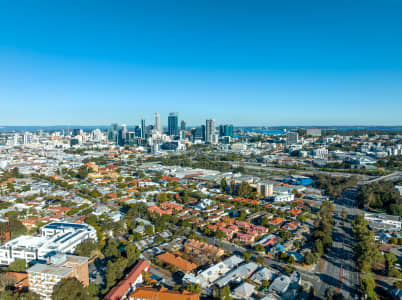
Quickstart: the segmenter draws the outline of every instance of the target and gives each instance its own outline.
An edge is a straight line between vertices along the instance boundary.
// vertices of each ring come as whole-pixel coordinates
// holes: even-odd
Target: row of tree
[[[314,242],[313,253],[317,256],[315,257],[319,257],[326,253],[332,244],[333,240],[332,241],[333,222],[334,224],[333,217],[334,207],[333,203],[328,201],[324,201],[321,206],[318,215],[319,217],[315,224],[316,229],[314,233]]]
[[[395,189],[393,182],[380,181],[382,182],[375,182],[368,185],[362,185],[359,189],[357,196],[358,205],[360,208],[369,207],[367,208],[378,210],[376,209],[384,210],[388,213],[394,215],[402,216],[402,207],[401,202],[402,198],[399,193]]]
[[[383,258],[378,248],[375,243],[374,236],[374,232],[368,228],[368,222],[360,215],[356,215],[352,223],[352,228],[355,240],[355,245],[354,249],[356,257],[357,264],[357,268],[361,273],[360,280],[360,284],[361,290],[367,297],[367,299],[376,300],[377,296],[375,290],[375,282],[373,276],[371,272],[372,268],[372,264],[376,262],[382,262]]]

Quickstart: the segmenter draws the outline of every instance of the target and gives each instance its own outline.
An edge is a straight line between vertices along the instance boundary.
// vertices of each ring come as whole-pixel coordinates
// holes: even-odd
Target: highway
[[[355,206],[354,198],[356,194],[356,189],[351,189],[344,192],[337,202],[334,207],[334,216],[333,243],[327,254],[323,257],[322,262],[324,266],[321,270],[317,270],[317,275],[319,276],[321,284],[317,292],[317,296],[322,299],[325,299],[325,293],[328,288],[332,288],[344,295],[345,299],[359,299],[359,274],[356,270],[356,267],[353,255],[353,240],[351,222],[351,218],[347,218],[342,226],[342,211],[345,210],[350,216],[360,212]]]
[[[365,182],[371,180],[376,179],[376,177],[367,175],[361,174],[342,172],[335,172],[323,171],[318,169],[300,170],[289,168],[283,168],[267,166],[265,164],[259,163],[241,162],[235,161],[228,161],[234,169],[242,166],[248,169],[281,172],[285,172],[285,173],[290,171],[294,174],[304,175],[308,175],[310,176],[315,174],[319,174],[337,177],[346,177],[357,176],[360,180]]]

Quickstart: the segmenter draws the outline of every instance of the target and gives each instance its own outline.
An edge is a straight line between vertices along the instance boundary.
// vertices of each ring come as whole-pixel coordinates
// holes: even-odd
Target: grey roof
[[[260,269],[251,277],[251,280],[255,282],[260,284],[265,280],[269,281],[273,279],[275,275],[275,272],[265,267],[264,267]]]
[[[220,278],[215,282],[220,288],[228,284],[233,281],[238,281],[236,280],[244,279],[251,275],[258,267],[257,263],[250,262],[242,265],[235,269],[229,272],[225,275]]]
[[[223,261],[223,262],[228,268],[232,268],[236,266],[244,261],[244,259],[238,256],[234,255],[231,256]]]
[[[49,265],[40,263],[34,265],[27,270],[28,273],[43,273],[63,277],[71,273],[73,269],[69,267],[65,267]]]
[[[234,294],[241,297],[247,298],[251,296],[254,292],[255,291],[255,287],[253,285],[246,282],[245,282],[240,285],[234,290]]]
[[[280,294],[282,294],[286,292],[291,282],[291,278],[285,275],[281,275],[281,276],[276,278],[272,283],[270,287],[270,290],[272,290]]]

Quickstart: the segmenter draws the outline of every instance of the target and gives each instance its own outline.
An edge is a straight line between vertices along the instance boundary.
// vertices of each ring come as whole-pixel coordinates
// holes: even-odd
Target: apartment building
[[[50,258],[48,263],[39,263],[34,265],[27,270],[29,281],[29,290],[41,296],[41,300],[51,300],[54,287],[64,278],[73,277],[82,282],[85,286],[89,286],[88,263],[88,258],[79,256],[62,254],[56,254]]]

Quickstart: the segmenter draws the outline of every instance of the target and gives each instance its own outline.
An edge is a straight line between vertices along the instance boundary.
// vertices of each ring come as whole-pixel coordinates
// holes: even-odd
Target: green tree
[[[8,271],[19,272],[25,272],[26,270],[27,265],[25,259],[16,259],[7,267]]]
[[[290,264],[294,264],[295,262],[295,257],[292,255],[291,254],[288,258],[288,263]]]
[[[145,230],[145,234],[148,235],[153,235],[154,233],[154,229],[152,225],[148,225],[150,226],[146,226]]]
[[[131,266],[137,261],[140,255],[140,251],[139,250],[135,244],[131,243],[125,247],[126,256],[128,260],[128,265]]]
[[[220,185],[221,191],[224,192],[226,191],[227,186],[228,186],[225,178],[222,178]]]
[[[256,259],[256,263],[261,264],[259,265],[263,265],[264,264],[264,260],[265,260],[263,256],[258,256]]]
[[[77,255],[81,256],[92,257],[99,248],[98,249],[99,246],[97,242],[95,240],[91,239],[88,239],[78,244],[74,253]]]
[[[87,300],[88,298],[88,291],[83,285],[80,281],[73,277],[69,277],[71,278],[63,278],[55,287],[53,293],[53,299],[56,300]]]
[[[78,177],[81,179],[83,179],[87,178],[88,174],[88,168],[85,166],[81,166],[79,169],[78,173]]]
[[[243,252],[243,256],[246,262],[250,261],[252,254],[253,253],[247,252]]]
[[[104,250],[104,254],[106,257],[107,258],[117,258],[121,256],[121,253],[119,249],[119,245],[117,241],[113,239],[109,239],[107,245]]]
[[[367,299],[372,300],[376,300],[378,299],[375,291],[375,282],[373,277],[371,273],[365,273],[367,274],[362,274],[360,277],[360,287],[363,294],[367,296]]]
[[[264,246],[260,245],[262,244],[258,244],[255,246],[255,250],[259,252],[265,252],[265,250]]]

